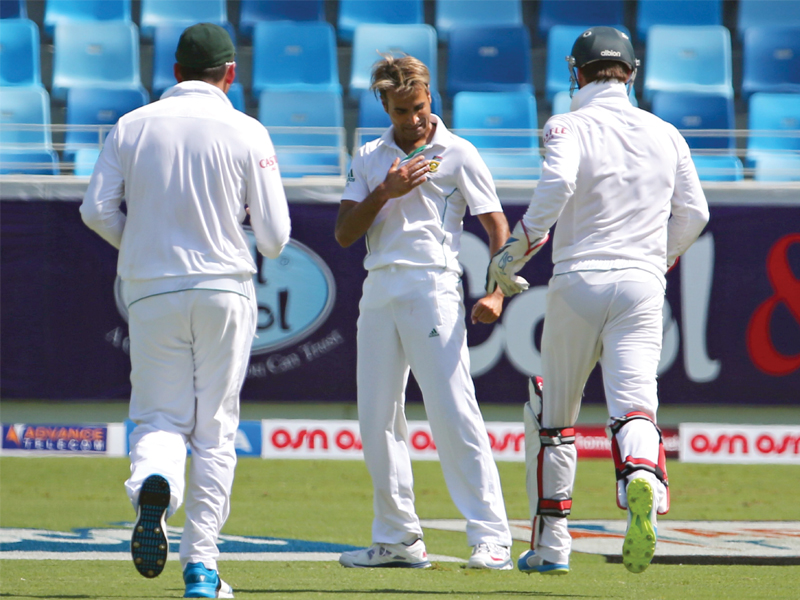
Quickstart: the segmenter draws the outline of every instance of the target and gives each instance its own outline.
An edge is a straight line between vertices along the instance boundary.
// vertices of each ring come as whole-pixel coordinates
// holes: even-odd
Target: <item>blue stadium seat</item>
[[[764,155],[756,161],[754,180],[764,182],[800,182],[800,155]]]
[[[260,22],[255,27],[253,37],[253,69],[252,82],[253,94],[257,97],[263,90],[323,90],[340,93],[341,89],[339,79],[335,35],[333,28],[328,22],[281,22]]]
[[[732,73],[732,54],[730,32],[723,26],[659,26],[651,27],[648,35],[644,87],[644,96],[648,101],[656,91],[674,91],[724,94],[733,98]]]
[[[47,35],[52,36],[56,26],[62,23],[73,22],[122,21],[131,23],[131,0],[47,0],[45,5],[44,24]]]
[[[204,22],[217,24],[222,26],[228,22],[227,13],[227,0],[141,0],[141,12],[140,25],[142,38],[148,40],[152,39],[155,27],[168,24],[181,25],[185,28],[193,24]]]
[[[439,40],[446,42],[449,38],[450,31],[455,27],[504,26],[523,26],[522,0],[493,0],[489,2],[477,2],[473,0],[435,0],[435,24]]]
[[[246,112],[246,106],[244,89],[241,83],[234,82],[229,89],[227,95],[233,106],[233,107],[242,112]]]
[[[82,148],[75,151],[72,160],[74,161],[73,174],[74,176],[83,177],[87,177],[91,176],[100,153],[100,150],[96,148]]]
[[[531,43],[527,27],[499,27],[457,28],[451,31],[448,55],[447,91],[452,96],[461,91],[517,91],[533,93]]]
[[[712,94],[673,92],[658,92],[653,95],[651,108],[653,113],[682,131],[691,149],[735,149],[735,138],[731,132],[735,127],[733,98],[719,94]],[[690,130],[729,130],[727,134],[720,136],[692,135]]]
[[[149,99],[145,91],[141,89],[113,89],[80,87],[70,89],[67,94],[66,123],[71,126],[93,126],[82,129],[73,127],[66,131],[64,158],[69,161],[75,151],[81,148],[99,147],[112,127],[121,116],[148,103]],[[96,126],[105,126],[101,131]]]
[[[372,67],[381,57],[378,53],[390,53],[396,56],[406,54],[416,57],[428,67],[430,75],[430,84],[432,89],[437,89],[438,71],[437,37],[433,27],[423,24],[417,25],[361,25],[357,27],[353,40],[352,67],[348,90],[350,95],[357,98],[365,90],[369,88],[370,84]]]
[[[344,136],[344,123],[342,97],[340,93],[329,91],[274,91],[268,90],[261,93],[259,100],[259,121],[268,129],[276,150],[282,177],[298,177],[316,175],[343,176],[346,159]]]
[[[27,18],[26,0],[0,0],[0,19],[15,19],[19,18],[23,19]]]
[[[136,26],[132,23],[110,21],[94,23],[62,23],[56,27],[52,95],[54,99],[65,100],[69,87],[99,87],[125,89],[142,89],[139,67],[139,40]]]
[[[34,22],[27,19],[1,19],[0,24],[0,86],[41,86],[40,61],[40,42],[38,29]]]
[[[240,7],[239,26],[238,30],[240,35],[247,38],[251,37],[256,24],[263,21],[325,21],[325,8],[323,0],[241,0]]]
[[[57,175],[60,173],[58,156],[55,151],[49,150],[27,151],[20,151],[6,150],[0,146],[0,175],[16,174],[33,175]]]
[[[780,93],[800,93],[800,26],[794,27],[749,27],[745,33],[743,49],[743,71],[742,94],[745,98],[755,92]]]
[[[342,41],[347,42],[353,41],[356,28],[360,25],[371,24],[424,24],[423,0],[339,0],[339,9],[337,25],[338,38]]]
[[[453,126],[455,131],[476,146],[495,177],[499,179],[534,179],[539,177],[541,160],[538,149],[538,121],[535,97],[529,92],[460,92],[453,98]]]
[[[800,155],[800,94],[782,94],[754,93],[749,100],[748,127],[751,131],[747,148],[747,166],[753,166],[765,156],[777,155],[792,156]],[[769,135],[770,131],[775,131],[779,135]]]
[[[576,25],[586,28],[594,26],[604,26],[621,27],[624,23],[624,9],[622,0],[540,0],[538,28],[541,39],[547,39],[550,29],[557,25]]]
[[[388,128],[391,124],[390,118],[384,109],[381,101],[371,90],[364,90],[359,97],[359,109],[357,123],[357,127],[362,128]],[[435,90],[431,90],[431,109],[433,113],[441,116],[442,104],[440,94]]]
[[[751,27],[769,27],[773,26],[786,27],[800,27],[800,2],[781,0],[739,0],[738,5],[737,32],[740,39],[744,37],[745,31]]]
[[[638,40],[646,40],[649,28],[654,25],[674,25],[678,26],[693,25],[722,25],[722,0],[637,0],[637,23],[636,27]]]
[[[743,180],[743,167],[740,159],[735,156],[719,156],[693,155],[692,158],[701,181],[739,181]]]
[[[2,98],[2,110],[0,110],[0,145],[4,150],[15,151],[29,151],[52,150],[50,107],[50,99],[46,90],[41,87],[32,86],[30,87],[7,87],[0,90]]]

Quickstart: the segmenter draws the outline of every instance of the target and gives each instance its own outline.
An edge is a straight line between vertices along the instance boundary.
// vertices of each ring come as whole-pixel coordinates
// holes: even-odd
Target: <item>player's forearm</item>
[[[366,234],[380,211],[391,197],[382,185],[368,195],[363,201],[358,203],[351,201],[343,200],[337,220],[335,231],[335,238],[342,247],[348,247]]]

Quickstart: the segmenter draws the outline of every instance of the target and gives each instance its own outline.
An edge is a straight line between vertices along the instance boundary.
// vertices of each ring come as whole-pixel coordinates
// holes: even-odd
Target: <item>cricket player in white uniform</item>
[[[248,210],[259,253],[275,259],[290,239],[288,208],[271,139],[261,123],[234,109],[226,95],[235,76],[234,47],[226,31],[217,25],[197,24],[184,31],[177,47],[175,73],[178,84],[166,91],[160,100],[123,116],[108,135],[80,209],[84,222],[119,251],[118,268],[128,309],[132,392],[129,417],[137,424],[130,437],[131,475],[125,486],[138,515],[132,538],[131,552],[137,569],[147,578],[159,575],[167,559],[168,543],[164,529],[165,519],[177,510],[183,499],[187,442],[192,452],[180,554],[187,597],[233,598],[232,590],[217,574],[217,537],[228,515],[236,457],[234,445],[239,419],[239,398],[256,329],[257,309],[252,276],[257,270],[242,223]],[[119,209],[124,199],[128,216]]]
[[[661,350],[665,273],[700,235],[709,218],[708,207],[687,144],[675,127],[630,104],[626,85],[632,85],[638,65],[628,36],[611,27],[594,27],[579,36],[568,58],[573,87],[581,88],[573,97],[572,112],[548,119],[543,134],[546,152],[542,176],[528,209],[504,247],[491,260],[487,282],[489,292],[498,284],[507,296],[526,290],[527,282],[515,274],[546,241],[551,227],[558,221],[553,244],[554,273],[549,285],[541,347],[544,380],[533,378],[531,400],[525,408],[527,478],[533,529],[531,548],[517,561],[520,571],[559,574],[568,573],[571,544],[566,518],[571,508],[576,462],[574,430],[585,382],[597,362],[601,363],[617,479],[618,506],[628,509],[628,527],[622,551],[625,567],[635,573],[644,571],[652,560],[656,543],[656,513],[664,514],[669,508],[668,480],[656,415],[658,403],[656,377]]]
[[[359,421],[365,459],[374,487],[373,545],[367,549],[341,554],[340,563],[347,567],[430,567],[415,506],[407,424],[404,411],[406,383],[411,370],[419,384],[448,489],[456,506],[467,520],[467,540],[474,550],[467,566],[477,568],[511,569],[510,536],[499,477],[470,374],[465,319],[458,258],[463,219],[468,206],[486,229],[493,253],[507,237],[509,229],[488,170],[474,146],[449,132],[440,118],[431,114],[428,69],[418,59],[385,57],[373,67],[372,90],[380,96],[393,124],[382,137],[361,147],[354,158],[342,199],[335,229],[336,239],[344,248],[365,236],[368,252],[364,264],[368,274],[363,286],[357,337],[357,388]],[[503,295],[499,289],[479,300],[471,313],[472,322],[493,323],[502,311]]]

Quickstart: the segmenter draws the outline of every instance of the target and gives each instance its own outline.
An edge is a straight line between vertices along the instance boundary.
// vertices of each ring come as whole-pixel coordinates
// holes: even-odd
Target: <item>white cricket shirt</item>
[[[687,144],[675,127],[652,114],[631,105],[624,84],[613,82],[587,84],[573,98],[573,112],[554,116],[547,121],[543,133],[546,154],[541,178],[523,220],[533,239],[540,239],[558,221],[553,241],[554,275],[571,271],[639,268],[652,272],[665,285],[664,273],[691,245],[701,233],[709,218],[708,206]]]
[[[474,145],[448,131],[441,118],[431,114],[431,120],[437,124],[430,148],[423,153],[430,162],[428,180],[404,196],[391,199],[382,207],[366,234],[367,254],[363,264],[368,271],[392,265],[441,268],[461,273],[458,257],[464,217],[468,206],[472,215],[503,211],[490,173]],[[394,160],[407,156],[395,143],[392,126],[380,138],[362,146],[353,158],[342,199],[361,202],[384,180]]]
[[[109,134],[97,163],[80,209],[85,223],[119,250],[118,274],[125,283],[128,303],[149,295],[194,288],[230,290],[247,295],[252,274],[257,270],[242,224],[247,204],[258,250],[268,258],[276,258],[288,242],[290,233],[289,213],[272,142],[265,128],[256,120],[235,109],[221,89],[204,82],[188,80],[167,90],[158,101],[123,115]],[[123,198],[127,206],[127,216],[119,209]]]

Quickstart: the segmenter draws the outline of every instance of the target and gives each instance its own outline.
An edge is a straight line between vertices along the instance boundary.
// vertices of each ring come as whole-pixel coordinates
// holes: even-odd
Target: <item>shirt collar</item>
[[[192,95],[198,95],[212,97],[216,97],[232,107],[232,104],[226,94],[220,88],[203,81],[193,80],[179,83],[172,87],[167,89],[162,95],[160,99],[172,97],[178,97]]]
[[[437,124],[433,137],[430,143],[432,147],[439,146],[445,148],[448,146],[453,135],[446,127],[442,118],[435,114],[431,113],[431,121]],[[394,139],[394,127],[392,124],[384,133],[381,138],[384,144],[396,148],[399,152],[403,152],[397,145]]]
[[[570,108],[571,112],[577,110],[595,101],[606,102],[610,101],[615,103],[620,100],[623,100],[630,104],[626,85],[617,81],[610,81],[608,82],[593,82],[586,85],[579,90],[573,96]]]

